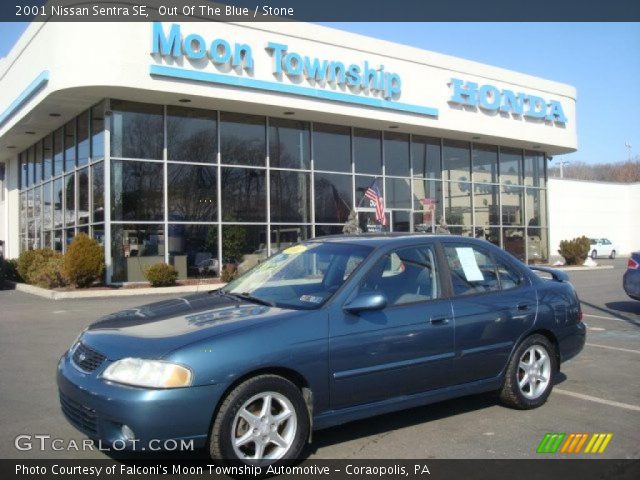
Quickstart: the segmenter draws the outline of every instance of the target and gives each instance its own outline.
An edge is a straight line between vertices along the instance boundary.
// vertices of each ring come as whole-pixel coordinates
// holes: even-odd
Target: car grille
[[[95,370],[103,363],[106,358],[105,356],[88,347],[82,343],[78,343],[73,352],[72,358],[73,362],[77,367],[86,372],[91,372]]]
[[[97,419],[95,410],[80,404],[71,399],[60,392],[60,400],[62,412],[72,424],[82,431],[88,433],[97,433]]]

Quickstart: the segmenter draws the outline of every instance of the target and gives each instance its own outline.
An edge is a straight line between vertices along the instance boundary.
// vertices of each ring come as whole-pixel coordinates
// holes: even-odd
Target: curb
[[[6,282],[17,291],[34,295],[51,300],[99,298],[152,295],[176,294],[183,293],[205,292],[223,287],[225,283],[216,284],[194,285],[167,287],[129,289],[109,290],[77,291],[54,291],[22,283]]]

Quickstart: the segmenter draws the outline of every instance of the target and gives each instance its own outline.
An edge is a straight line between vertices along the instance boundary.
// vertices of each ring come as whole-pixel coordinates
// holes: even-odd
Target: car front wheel
[[[526,338],[517,349],[510,362],[506,372],[505,381],[500,393],[500,398],[506,405],[520,409],[535,409],[545,403],[550,394],[553,387],[553,376],[557,369],[557,362],[554,347],[546,337],[537,334]]]
[[[227,395],[220,408],[212,427],[210,443],[210,455],[215,460],[221,460],[231,464],[242,464],[264,466],[282,464],[299,457],[309,434],[309,420],[308,411],[300,390],[296,385],[282,377],[274,375],[260,375],[243,382]]]
[[[591,258],[595,260],[596,258],[597,260],[597,251],[595,250],[594,249],[591,253]]]
[[[613,250],[610,255],[611,260],[612,259],[615,259],[616,255],[616,252],[617,251]]]

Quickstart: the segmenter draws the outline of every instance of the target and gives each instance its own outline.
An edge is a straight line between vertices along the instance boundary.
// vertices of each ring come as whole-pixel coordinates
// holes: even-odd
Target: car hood
[[[83,343],[112,360],[130,356],[145,358],[159,358],[176,349],[207,338],[224,334],[270,320],[295,315],[296,311],[260,305],[219,295],[214,292],[186,296],[145,305],[120,311],[101,318],[92,324],[83,332],[81,339]]]

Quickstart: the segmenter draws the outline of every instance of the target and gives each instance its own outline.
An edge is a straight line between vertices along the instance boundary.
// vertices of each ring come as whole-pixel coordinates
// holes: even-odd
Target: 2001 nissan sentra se
[[[563,362],[581,352],[585,342],[585,328],[578,298],[565,273],[547,269],[553,279],[544,279],[510,255],[487,242],[466,237],[413,235],[323,237],[285,249],[219,290],[163,301],[109,315],[92,324],[60,359],[57,376],[63,413],[78,429],[104,444],[146,445],[152,440],[193,440],[196,446],[207,446],[212,457],[233,463],[278,464],[299,456],[312,431],[371,416],[460,396],[496,390],[505,404],[522,410],[538,407],[546,401],[553,387],[553,376]]]

